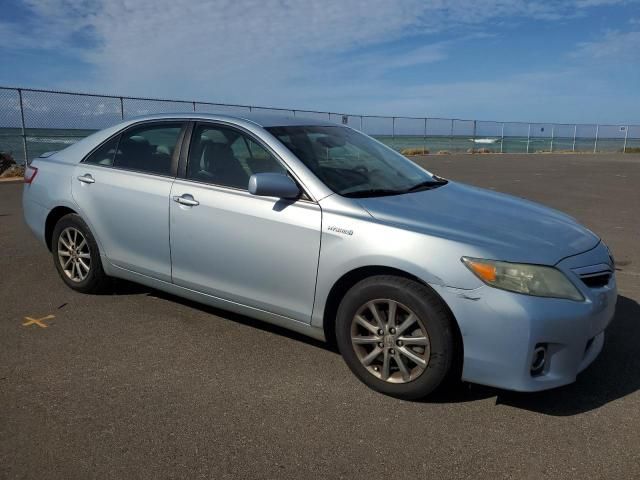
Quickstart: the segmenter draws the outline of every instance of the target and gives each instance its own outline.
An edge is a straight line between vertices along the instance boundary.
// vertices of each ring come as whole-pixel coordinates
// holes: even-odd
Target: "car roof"
[[[267,113],[258,113],[250,112],[239,114],[231,114],[224,112],[217,113],[215,112],[208,113],[194,112],[178,112],[174,113],[166,113],[146,115],[130,119],[130,121],[139,121],[183,118],[197,120],[243,120],[251,122],[263,128],[271,127],[294,126],[337,126],[340,124],[326,120],[310,118],[298,115],[294,116],[288,112],[282,112],[281,114]],[[329,114],[318,113],[318,115],[324,115],[329,116]]]

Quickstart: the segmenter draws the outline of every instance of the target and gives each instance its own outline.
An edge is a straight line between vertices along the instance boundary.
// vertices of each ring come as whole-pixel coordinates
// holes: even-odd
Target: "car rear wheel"
[[[445,379],[452,368],[456,354],[452,318],[442,301],[429,287],[405,278],[387,275],[371,277],[359,282],[348,291],[338,308],[336,331],[338,346],[347,364],[359,379],[373,389],[392,396],[409,400],[423,398],[435,390]]]
[[[54,227],[51,244],[54,263],[58,272],[65,283],[73,289],[85,293],[97,293],[105,288],[108,278],[103,270],[98,247],[95,240],[86,224],[78,214],[68,214],[61,218]]]

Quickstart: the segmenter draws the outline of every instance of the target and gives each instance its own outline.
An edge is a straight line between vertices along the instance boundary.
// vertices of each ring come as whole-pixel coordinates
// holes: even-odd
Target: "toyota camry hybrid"
[[[191,113],[154,115],[130,120],[95,133],[59,152],[45,154],[33,160],[25,174],[23,201],[26,223],[52,254],[55,267],[67,286],[84,293],[102,289],[112,276],[283,326],[318,339],[335,341],[350,370],[365,384],[388,395],[408,399],[424,397],[450,378],[519,391],[537,391],[571,383],[600,353],[617,298],[613,257],[601,239],[568,215],[525,200],[447,180],[429,172],[379,142],[351,128],[327,122],[279,116],[235,116]]]

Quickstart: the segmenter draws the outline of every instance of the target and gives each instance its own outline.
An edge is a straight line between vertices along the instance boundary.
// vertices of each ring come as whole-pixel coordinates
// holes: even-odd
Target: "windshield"
[[[333,191],[346,197],[359,197],[401,194],[429,188],[446,183],[441,179],[435,178],[398,153],[369,137],[349,128],[338,126],[286,126],[266,128],[277,138],[312,171],[322,181]]]

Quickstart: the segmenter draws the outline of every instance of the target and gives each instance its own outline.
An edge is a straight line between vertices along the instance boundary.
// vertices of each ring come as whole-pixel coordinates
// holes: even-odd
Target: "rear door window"
[[[142,126],[129,130],[122,134],[114,160],[114,166],[119,168],[167,176],[172,176],[173,157],[183,125],[179,123],[165,123],[154,125]]]

